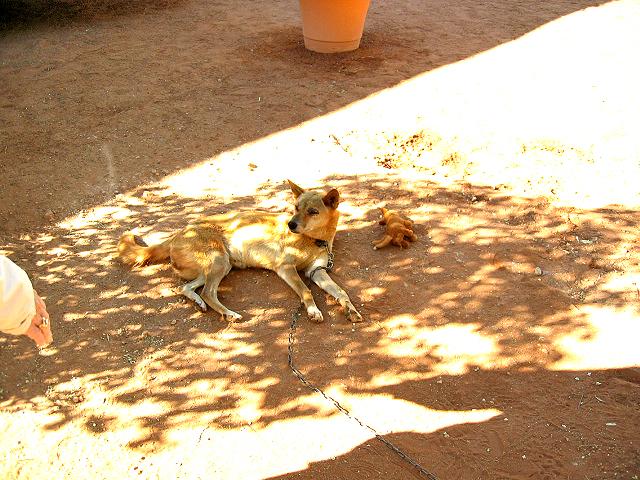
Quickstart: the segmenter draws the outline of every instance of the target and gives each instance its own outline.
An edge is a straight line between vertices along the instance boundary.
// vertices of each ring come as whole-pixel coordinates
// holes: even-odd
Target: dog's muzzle
[[[298,228],[298,224],[295,220],[291,220],[288,222],[288,226],[289,228],[292,232],[296,232],[297,226]]]

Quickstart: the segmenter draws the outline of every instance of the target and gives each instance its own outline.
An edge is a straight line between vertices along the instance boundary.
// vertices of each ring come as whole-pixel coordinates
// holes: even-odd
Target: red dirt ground
[[[640,474],[640,355],[636,344],[640,331],[639,174],[637,74],[629,65],[637,54],[639,1],[593,2],[575,0],[483,2],[386,1],[373,3],[360,50],[326,57],[304,50],[296,1],[250,2],[183,0],[155,2],[83,1],[31,2],[24,0],[3,5],[0,39],[0,163],[0,250],[28,271],[52,316],[55,344],[39,353],[25,338],[0,337],[0,478],[290,479],[424,478],[409,464],[299,381],[287,367],[289,324],[299,305],[295,295],[271,272],[234,270],[221,285],[221,300],[245,319],[229,326],[210,313],[201,314],[173,290],[180,284],[167,264],[129,271],[117,262],[114,248],[120,233],[133,228],[152,242],[201,214],[247,208],[287,209],[286,177],[306,187],[336,186],[344,197],[333,278],[347,290],[366,320],[354,326],[316,289],[312,290],[327,321],[317,326],[301,318],[295,335],[294,362],[307,378],[440,479],[637,479]],[[419,240],[408,249],[373,250],[370,242],[381,235],[376,208],[387,204],[414,219]]]

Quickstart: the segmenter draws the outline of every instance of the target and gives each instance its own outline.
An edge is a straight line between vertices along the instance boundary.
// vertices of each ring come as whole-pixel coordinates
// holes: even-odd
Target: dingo
[[[209,307],[221,314],[223,319],[233,321],[241,319],[241,315],[225,307],[217,298],[217,290],[221,281],[233,267],[240,268],[252,267],[273,270],[298,294],[311,320],[317,322],[323,321],[322,314],[316,305],[310,290],[300,278],[297,270],[301,271],[322,289],[334,297],[345,310],[346,317],[353,322],[362,321],[362,317],[343,290],[329,276],[327,272],[331,267],[333,257],[332,250],[338,219],[339,192],[334,188],[327,193],[316,191],[306,191],[292,182],[288,181],[295,200],[295,214],[248,211],[204,217],[174,234],[169,239],[157,245],[147,246],[139,237],[127,232],[121,237],[118,246],[119,255],[123,262],[131,266],[170,259],[171,264],[181,278],[190,281],[181,288],[181,293],[193,301],[204,311]],[[195,290],[202,286],[202,290],[199,295]]]

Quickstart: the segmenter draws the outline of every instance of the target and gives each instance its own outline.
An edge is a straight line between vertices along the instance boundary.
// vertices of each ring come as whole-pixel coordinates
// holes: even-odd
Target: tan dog
[[[295,200],[295,214],[249,211],[217,215],[205,217],[177,232],[161,244],[148,246],[132,233],[125,233],[119,241],[118,248],[121,259],[128,265],[138,265],[170,259],[172,265],[180,277],[190,281],[181,288],[181,293],[195,302],[204,311],[209,307],[222,315],[223,319],[231,321],[242,319],[240,315],[221,304],[217,296],[218,285],[231,269],[252,267],[273,270],[297,293],[304,305],[310,319],[317,322],[323,321],[322,314],[316,305],[310,291],[298,274],[299,269],[322,289],[334,297],[345,308],[346,316],[353,322],[360,322],[362,318],[346,294],[329,276],[327,272],[333,259],[332,248],[339,216],[337,209],[339,202],[339,193],[335,188],[326,193],[315,191],[306,191],[289,181]],[[202,291],[199,295],[194,290],[202,286]]]
[[[374,250],[385,247],[390,243],[402,248],[406,248],[410,245],[408,241],[414,242],[418,239],[413,230],[413,223],[410,219],[403,217],[395,211],[389,210],[385,208],[381,208],[383,217],[378,224],[386,225],[386,231],[384,237],[376,241],[372,242]]]

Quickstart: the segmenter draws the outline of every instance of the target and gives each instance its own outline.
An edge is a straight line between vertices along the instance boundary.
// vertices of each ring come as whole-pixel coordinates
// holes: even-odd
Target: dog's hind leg
[[[409,244],[404,238],[404,236],[402,232],[401,232],[396,233],[396,234],[391,242],[392,244],[398,246],[403,249],[408,248]]]
[[[207,306],[204,300],[194,291],[205,284],[205,274],[200,274],[197,278],[183,285],[180,291],[181,294],[194,301],[203,312],[207,310]]]
[[[230,322],[236,321],[242,319],[241,315],[225,307],[219,300],[217,296],[217,290],[220,283],[224,277],[228,274],[231,269],[231,265],[228,258],[223,255],[216,255],[211,263],[209,270],[206,274],[203,291],[201,293],[202,297],[213,310],[221,314],[222,318]]]
[[[372,242],[374,250],[376,250],[384,247],[388,245],[393,239],[393,237],[389,235],[385,235],[382,239]]]
[[[404,228],[400,230],[402,232],[404,237],[405,237],[411,241],[414,242],[417,240],[417,236],[415,234],[411,229]]]

